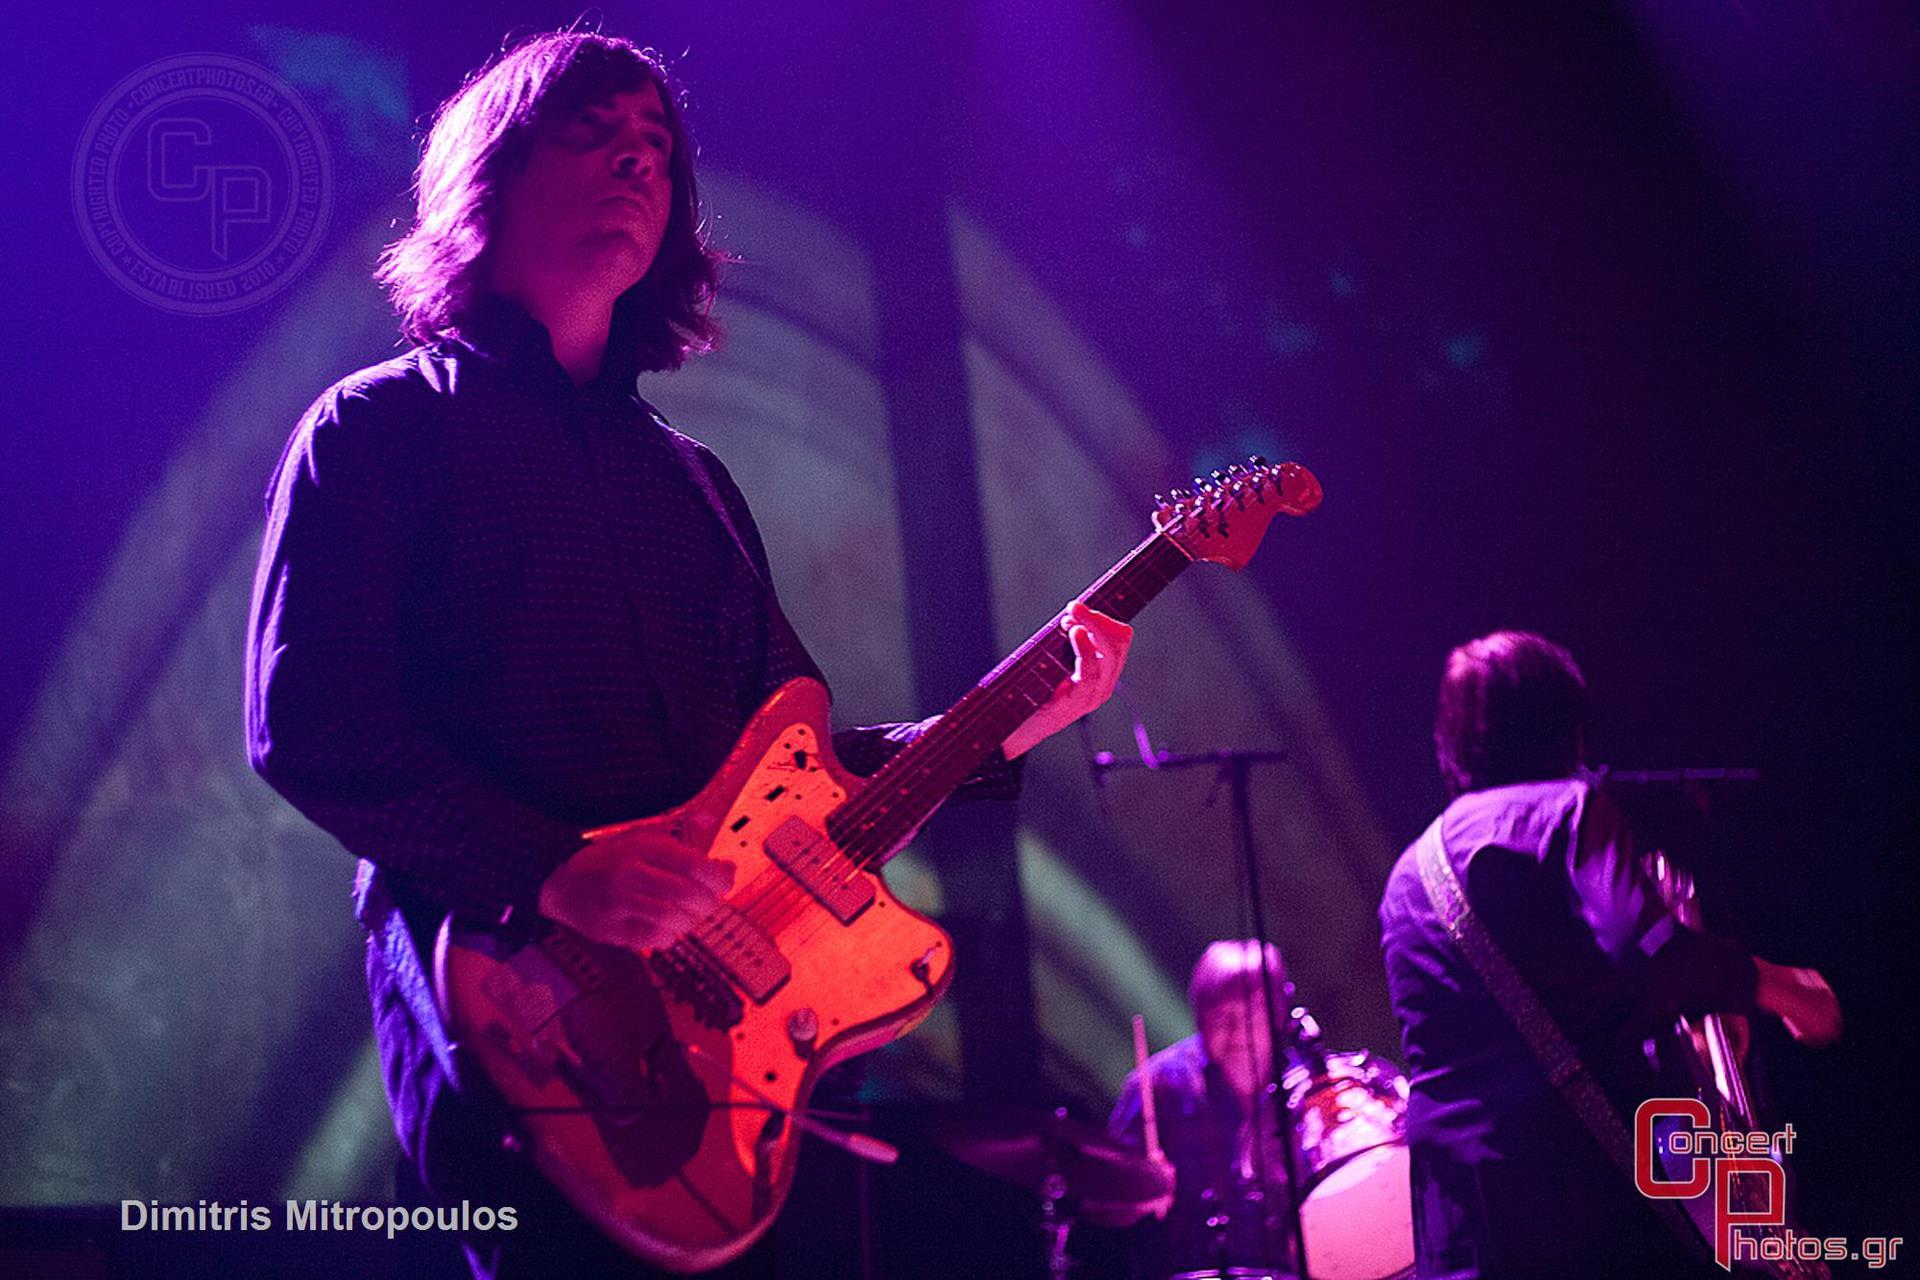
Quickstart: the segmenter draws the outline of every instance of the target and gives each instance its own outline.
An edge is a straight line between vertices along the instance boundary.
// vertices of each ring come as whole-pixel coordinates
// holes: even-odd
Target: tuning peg
[[[1181,503],[1190,498],[1192,494],[1184,488],[1176,487],[1169,491],[1169,495],[1175,504]]]
[[[1256,454],[1249,457],[1249,462],[1252,467],[1263,469],[1268,466],[1267,460],[1261,455]]]

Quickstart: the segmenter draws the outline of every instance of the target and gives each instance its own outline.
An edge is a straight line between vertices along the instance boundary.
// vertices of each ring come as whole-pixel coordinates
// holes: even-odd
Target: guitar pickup
[[[788,817],[762,843],[768,858],[794,878],[842,924],[849,924],[873,902],[877,894],[871,878],[849,862],[832,841],[798,817]]]
[[[757,1004],[762,1004],[790,978],[790,965],[770,936],[743,913],[724,903],[691,934],[693,941],[722,969],[729,979]]]

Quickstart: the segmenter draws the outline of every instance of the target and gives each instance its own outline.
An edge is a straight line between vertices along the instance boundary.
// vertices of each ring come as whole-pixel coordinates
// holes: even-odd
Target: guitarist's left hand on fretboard
[[[1073,670],[1049,701],[1004,739],[1003,752],[1011,760],[1104,704],[1110,697],[1124,667],[1132,639],[1133,628],[1076,600],[1065,610],[1060,620],[1074,659]]]

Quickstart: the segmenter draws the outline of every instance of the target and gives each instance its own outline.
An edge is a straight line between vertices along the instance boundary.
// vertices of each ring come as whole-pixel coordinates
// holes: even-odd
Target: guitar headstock
[[[1244,464],[1235,464],[1196,481],[1194,490],[1175,489],[1167,498],[1156,498],[1155,528],[1178,544],[1189,557],[1241,569],[1251,559],[1274,515],[1304,516],[1321,503],[1323,490],[1311,471],[1293,462],[1271,464],[1255,456]]]

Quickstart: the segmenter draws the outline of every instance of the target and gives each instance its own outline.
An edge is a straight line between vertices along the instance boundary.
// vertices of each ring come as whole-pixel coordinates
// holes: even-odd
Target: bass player
[[[1820,1046],[1839,1036],[1838,1000],[1819,972],[1756,959],[1731,942],[1680,927],[1644,871],[1618,807],[1579,772],[1588,704],[1585,679],[1566,650],[1535,634],[1501,630],[1455,648],[1445,665],[1433,738],[1452,802],[1393,868],[1380,909],[1387,978],[1412,1081],[1408,1112],[1417,1277],[1437,1278],[1674,1276],[1711,1273],[1620,1167],[1618,1114],[1661,1092],[1641,1050],[1644,1041],[1680,1015],[1762,1012],[1778,1018],[1799,1042]]]

